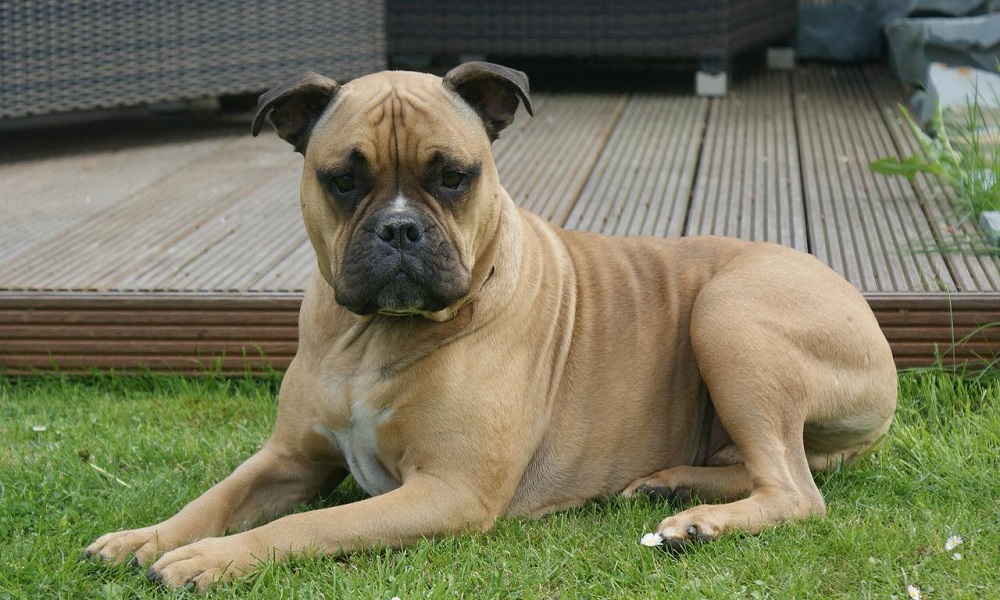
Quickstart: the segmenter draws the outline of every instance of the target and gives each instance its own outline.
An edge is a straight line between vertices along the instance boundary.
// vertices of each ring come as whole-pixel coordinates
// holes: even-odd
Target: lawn
[[[538,520],[501,519],[494,532],[425,542],[401,551],[364,552],[341,560],[310,558],[266,568],[212,594],[216,597],[255,598],[565,598],[908,598],[908,584],[919,587],[922,598],[1000,598],[1000,370],[969,379],[932,371],[901,374],[899,415],[885,445],[858,466],[818,477],[828,505],[828,517],[780,527],[755,537],[735,536],[700,546],[679,557],[639,545],[640,536],[677,507],[650,499],[607,499]],[[265,439],[274,413],[277,378],[258,380],[205,378],[103,376],[91,378],[0,378],[0,598],[172,597],[129,567],[114,568],[77,561],[82,548],[103,532],[149,524],[165,517],[225,475]],[[325,503],[347,501],[362,497],[350,481]],[[946,540],[958,535],[963,543],[947,551]]]

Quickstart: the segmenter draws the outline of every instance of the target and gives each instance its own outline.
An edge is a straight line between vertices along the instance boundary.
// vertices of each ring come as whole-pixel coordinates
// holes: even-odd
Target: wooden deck
[[[792,72],[761,72],[740,77],[727,99],[710,99],[660,91],[548,91],[535,94],[536,117],[521,116],[494,146],[501,179],[514,199],[557,225],[606,233],[669,236],[716,234],[776,242],[811,252],[861,288],[875,310],[902,366],[929,364],[939,355],[947,362],[1000,357],[1000,305],[1000,258],[941,250],[977,233],[973,225],[956,217],[946,195],[928,180],[891,179],[869,173],[870,160],[915,151],[914,143],[895,109],[903,94],[882,66],[800,68]],[[265,365],[284,368],[295,352],[297,307],[314,260],[300,221],[297,194],[301,158],[271,133],[252,139],[246,115],[150,117],[0,133],[0,369],[10,374],[57,368],[63,371],[146,368],[193,373],[215,366],[227,372]]]

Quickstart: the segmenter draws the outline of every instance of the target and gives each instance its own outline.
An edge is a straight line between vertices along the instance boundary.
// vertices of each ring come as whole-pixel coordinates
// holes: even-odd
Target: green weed
[[[1000,131],[1000,118],[982,109],[978,94],[958,119],[947,124],[938,105],[929,124],[930,135],[915,122],[904,106],[900,105],[899,110],[918,142],[921,152],[903,159],[888,157],[873,161],[869,166],[872,171],[883,175],[902,176],[912,181],[918,173],[925,173],[935,177],[953,189],[955,201],[967,217],[978,218],[982,212],[1000,210],[1000,146],[995,139]]]

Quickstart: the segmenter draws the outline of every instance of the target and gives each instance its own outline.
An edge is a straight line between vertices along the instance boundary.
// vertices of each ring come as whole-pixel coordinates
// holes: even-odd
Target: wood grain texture
[[[901,366],[993,360],[1000,355],[1000,257],[949,251],[949,240],[977,235],[976,227],[953,210],[949,194],[924,177],[911,182],[871,174],[867,162],[887,155],[906,156],[917,148],[896,109],[904,94],[882,66],[802,67],[791,73],[748,72],[737,78],[728,97],[709,100],[644,84],[640,90],[547,92],[534,95],[535,117],[522,110],[493,146],[502,182],[514,200],[557,225],[603,233],[666,236],[718,234],[775,242],[810,251],[859,287],[870,301]],[[299,216],[298,188],[302,160],[271,132],[251,139],[248,118],[204,115],[180,118],[158,116],[98,122],[81,126],[0,132],[0,368],[5,373],[150,369],[186,373],[286,367],[296,350],[298,305],[316,261]]]

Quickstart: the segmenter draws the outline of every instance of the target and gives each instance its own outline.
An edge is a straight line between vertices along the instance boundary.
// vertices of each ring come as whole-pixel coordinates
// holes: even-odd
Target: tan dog
[[[886,433],[896,406],[896,375],[889,347],[864,299],[853,287],[812,257],[783,247],[721,238],[613,238],[558,229],[517,208],[499,183],[490,142],[512,120],[520,99],[530,111],[527,80],[521,72],[485,63],[467,63],[444,76],[386,71],[343,85],[313,73],[262,95],[253,133],[269,115],[279,134],[305,156],[300,203],[318,264],[301,308],[299,350],[283,381],[275,430],[262,449],[221,482],[162,524],[102,536],[85,553],[113,562],[154,560],[149,576],[171,586],[206,585],[253,569],[257,561],[309,552],[339,554],[374,546],[401,546],[425,537],[471,529],[487,531],[501,515],[539,515],[609,494],[642,490],[727,503],[699,505],[664,519],[657,531],[668,547],[823,513],[826,507],[810,473],[850,460]],[[273,519],[339,484],[349,472],[372,497],[361,502]]]

